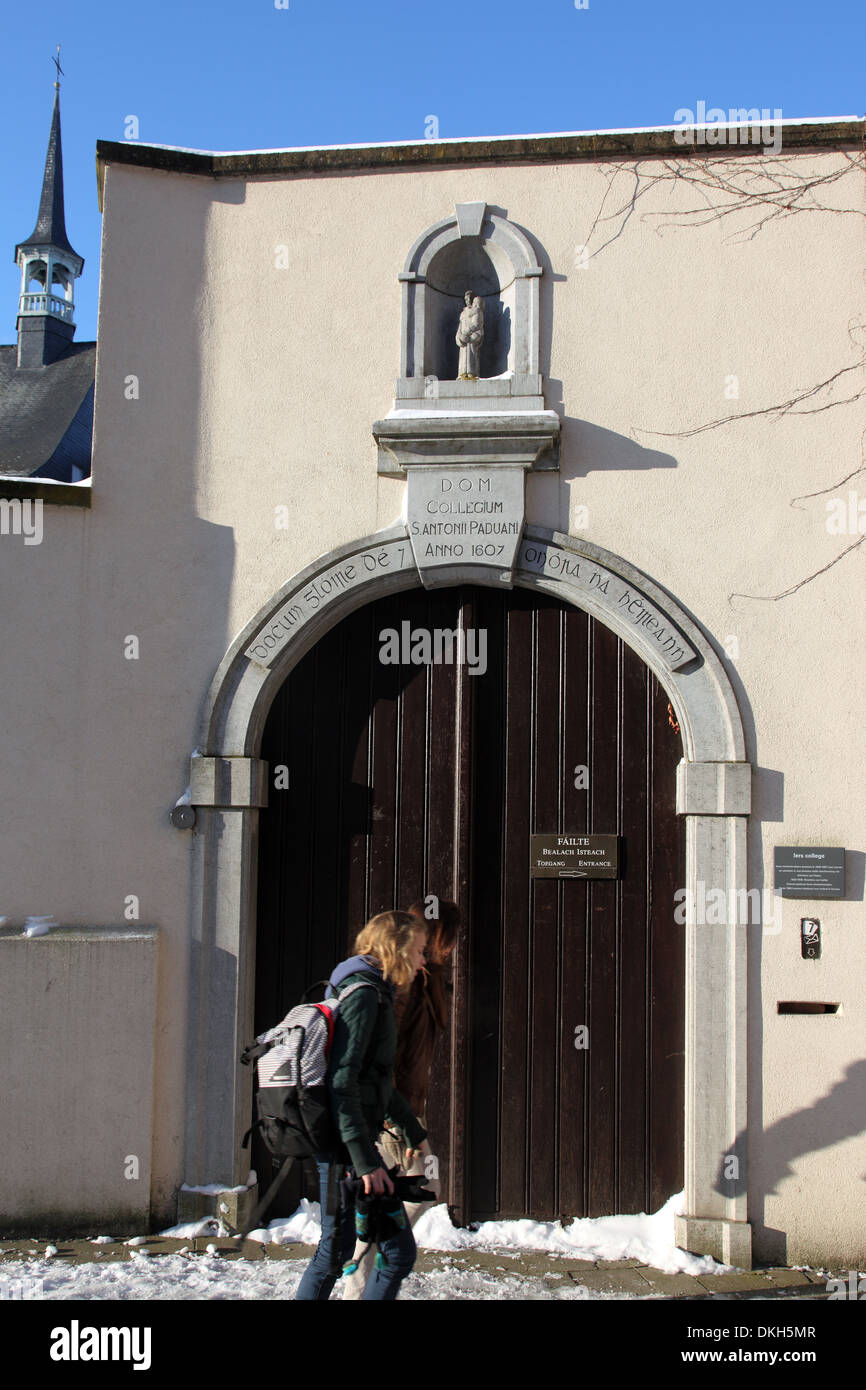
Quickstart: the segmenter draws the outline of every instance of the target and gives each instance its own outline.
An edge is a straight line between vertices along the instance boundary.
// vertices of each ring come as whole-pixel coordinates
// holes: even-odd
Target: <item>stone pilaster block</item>
[[[675,1239],[679,1247],[695,1254],[706,1254],[723,1263],[747,1270],[752,1269],[751,1223],[692,1216],[678,1216],[675,1220]]]
[[[222,1220],[225,1225],[236,1230],[245,1229],[258,1201],[258,1183],[241,1189],[227,1188],[210,1191],[183,1186],[178,1192],[177,1203],[177,1223],[183,1224],[210,1218]]]
[[[268,765],[264,760],[238,757],[192,757],[191,762],[190,801],[193,806],[206,806],[224,808],[239,808],[262,807],[267,806],[267,781]]]
[[[677,769],[677,814],[747,816],[751,809],[751,764],[746,762],[695,762],[681,761]]]

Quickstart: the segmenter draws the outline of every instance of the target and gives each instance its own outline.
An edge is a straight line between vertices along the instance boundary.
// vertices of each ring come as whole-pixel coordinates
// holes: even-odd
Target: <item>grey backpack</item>
[[[257,1101],[258,1118],[244,1136],[243,1147],[247,1147],[252,1130],[259,1129],[266,1147],[277,1158],[305,1158],[318,1153],[334,1151],[340,1144],[331,1113],[326,1082],[329,1057],[335,1021],[342,1001],[361,988],[379,989],[372,980],[357,981],[321,1003],[302,1003],[294,1007],[279,1024],[262,1034],[241,1054],[240,1061],[244,1066],[256,1061],[258,1082]]]

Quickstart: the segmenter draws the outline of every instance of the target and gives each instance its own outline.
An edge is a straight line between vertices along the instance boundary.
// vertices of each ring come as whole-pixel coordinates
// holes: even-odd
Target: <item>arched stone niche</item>
[[[395,406],[404,402],[430,410],[544,409],[539,369],[539,280],[543,271],[525,234],[509,220],[490,211],[484,202],[457,204],[454,214],[426,229],[412,247],[399,278],[403,287],[400,377],[397,381]],[[458,381],[457,328],[467,289],[481,297],[484,310],[484,334],[479,381]]]
[[[480,379],[491,379],[508,375],[512,349],[512,327],[515,311],[515,283],[512,267],[500,248],[491,243],[485,246],[479,238],[459,238],[440,248],[430,263],[423,288],[425,303],[424,321],[425,329],[424,358],[425,377],[431,375],[442,381],[457,381],[459,351],[456,336],[466,290],[470,290],[483,301],[485,333],[481,349]]]
[[[523,230],[480,202],[458,204],[453,214],[430,227],[414,242],[399,278],[402,284],[401,366],[392,409],[372,427],[378,446],[378,472],[384,476],[406,477],[407,464],[482,464],[496,458],[544,469],[558,469],[560,416],[545,407],[539,363],[539,280],[543,271]],[[458,379],[457,329],[467,290],[483,299],[484,333],[477,379]]]

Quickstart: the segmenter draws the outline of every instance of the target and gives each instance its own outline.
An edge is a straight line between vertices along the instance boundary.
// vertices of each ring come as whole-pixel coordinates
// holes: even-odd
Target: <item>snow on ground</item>
[[[143,1254],[128,1262],[61,1266],[54,1260],[34,1259],[0,1264],[0,1294],[5,1280],[16,1298],[54,1300],[186,1301],[197,1300],[292,1300],[308,1260],[229,1260],[210,1254],[178,1254],[147,1258]],[[619,1296],[588,1291],[564,1274],[548,1281],[539,1277],[524,1277],[488,1270],[447,1267],[407,1277],[401,1288],[400,1300],[596,1300],[609,1301]],[[343,1298],[339,1281],[331,1299]]]
[[[443,1252],[440,1269],[410,1275],[401,1288],[403,1300],[612,1300],[624,1296],[590,1291],[568,1274],[568,1259],[637,1260],[669,1273],[705,1274],[729,1270],[709,1257],[694,1256],[675,1247],[674,1218],[683,1208],[683,1193],[673,1196],[657,1213],[576,1220],[565,1228],[560,1223],[523,1220],[482,1223],[473,1230],[453,1228],[445,1204],[424,1212],[414,1230],[419,1248]],[[142,1245],[146,1238],[135,1237],[123,1243],[130,1249],[130,1261],[68,1265],[48,1256],[0,1264],[0,1285],[7,1280],[22,1291],[13,1296],[54,1300],[238,1300],[293,1299],[307,1259],[253,1260],[223,1258],[211,1246],[204,1255],[187,1251],[152,1257]],[[472,1268],[452,1263],[447,1252],[473,1250],[514,1255],[518,1250],[544,1252],[551,1258],[547,1277],[518,1275],[506,1269]],[[264,1244],[317,1244],[320,1230],[318,1204],[303,1200],[291,1219],[279,1218],[249,1237]],[[228,1233],[221,1223],[212,1218],[169,1228],[161,1235],[184,1238]],[[94,1245],[111,1243],[111,1237],[98,1236]],[[343,1297],[339,1281],[332,1298]],[[555,1269],[560,1258],[565,1263],[561,1274]]]

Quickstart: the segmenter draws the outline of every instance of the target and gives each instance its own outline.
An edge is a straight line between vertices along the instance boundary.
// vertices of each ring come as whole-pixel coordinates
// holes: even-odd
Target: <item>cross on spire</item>
[[[57,79],[54,85],[59,91],[60,84],[59,79],[61,75],[64,75],[60,62],[60,57],[61,47],[58,43],[57,48],[57,56],[52,58],[52,61],[55,65],[57,73]]]

